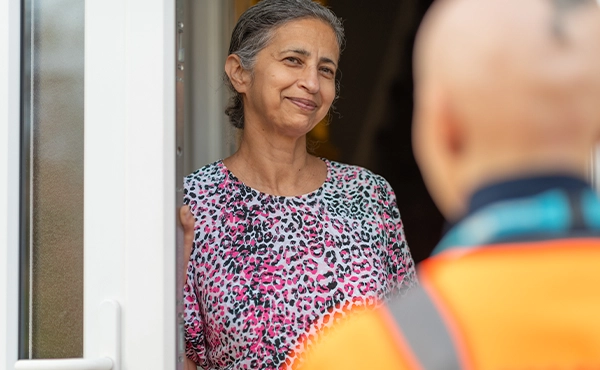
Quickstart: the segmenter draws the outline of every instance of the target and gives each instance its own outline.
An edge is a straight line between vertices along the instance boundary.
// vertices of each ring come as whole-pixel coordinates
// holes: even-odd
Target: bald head
[[[600,9],[594,0],[438,0],[428,13],[419,31],[415,48],[415,93],[414,140],[415,153],[429,189],[441,210],[450,218],[458,217],[463,211],[470,193],[486,183],[534,173],[568,173],[583,177],[593,144],[600,136]]]

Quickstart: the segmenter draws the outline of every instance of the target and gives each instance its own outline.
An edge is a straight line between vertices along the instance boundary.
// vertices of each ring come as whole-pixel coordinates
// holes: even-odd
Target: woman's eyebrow
[[[282,54],[290,52],[302,55],[306,57],[310,57],[311,55],[312,54],[308,51],[304,49],[285,49],[287,50],[283,50],[280,54]],[[321,63],[326,63],[331,64],[337,67],[337,65],[332,59],[325,57],[321,57],[320,60]]]
[[[312,54],[308,51],[304,49],[292,48],[294,49],[288,49],[284,50],[279,54],[282,54],[290,52],[302,55],[308,57],[312,56],[310,55]]]
[[[321,57],[319,62],[331,64],[335,67],[337,68],[337,64],[331,59],[326,57]]]

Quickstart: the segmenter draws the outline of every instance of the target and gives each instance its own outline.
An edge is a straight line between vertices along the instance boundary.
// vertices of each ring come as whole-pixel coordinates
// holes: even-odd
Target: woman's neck
[[[325,163],[317,158],[307,153],[306,146],[306,137],[302,136],[295,139],[287,137],[275,137],[271,135],[259,135],[255,132],[244,132],[238,151],[230,157],[224,160],[225,166],[241,181],[247,185],[262,192],[274,195],[293,196],[308,193],[315,190],[321,186],[327,177],[327,167]]]

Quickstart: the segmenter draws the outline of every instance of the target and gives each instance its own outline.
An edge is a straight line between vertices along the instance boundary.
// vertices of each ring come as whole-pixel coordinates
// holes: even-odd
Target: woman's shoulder
[[[347,164],[329,160],[325,160],[329,163],[331,181],[336,182],[341,182],[349,184],[368,184],[389,187],[388,182],[381,176],[372,172],[373,171],[357,165]]]
[[[333,161],[328,161],[330,170],[330,181],[332,185],[333,193],[344,193],[346,197],[351,194],[356,195],[360,194],[367,195],[371,199],[379,203],[386,204],[396,198],[393,188],[383,176],[376,174],[370,170],[360,166],[341,163]],[[372,198],[369,194],[374,195]]]
[[[227,175],[227,171],[223,164],[222,165],[222,160],[218,160],[218,161],[208,164],[195,171],[184,178],[184,183],[186,187],[194,185],[200,186],[204,185],[208,185],[213,186],[220,183],[225,179]]]

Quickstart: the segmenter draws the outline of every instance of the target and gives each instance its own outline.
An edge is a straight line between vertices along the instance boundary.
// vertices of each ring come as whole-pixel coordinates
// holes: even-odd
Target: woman
[[[195,239],[188,267],[185,290],[187,355],[190,361],[205,369],[277,369],[291,364],[317,331],[330,325],[349,309],[374,305],[393,294],[403,293],[415,283],[414,266],[404,235],[393,191],[384,179],[364,169],[317,158],[306,152],[306,135],[329,111],[336,96],[336,72],[344,37],[341,22],[330,10],[309,0],[263,0],[242,15],[233,32],[229,55],[225,64],[226,81],[234,95],[226,111],[233,125],[243,130],[239,150],[230,157],[202,168],[185,178],[185,201],[195,218]]]

